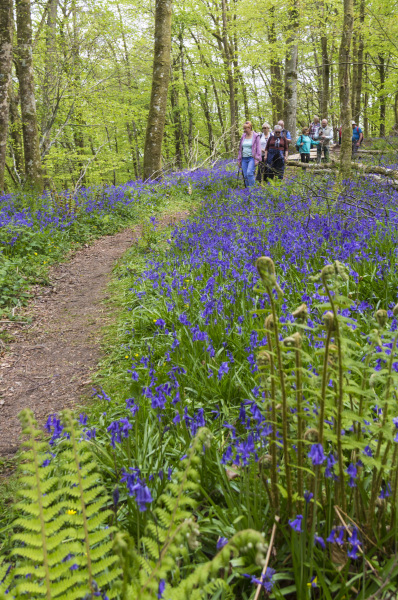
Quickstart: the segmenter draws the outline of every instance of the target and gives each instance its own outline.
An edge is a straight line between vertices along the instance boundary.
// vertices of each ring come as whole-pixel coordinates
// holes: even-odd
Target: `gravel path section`
[[[31,407],[39,423],[43,425],[50,414],[56,413],[65,408],[73,408],[82,401],[83,396],[91,393],[91,374],[96,368],[101,357],[101,329],[112,317],[112,309],[107,302],[106,288],[114,266],[128,248],[138,240],[142,228],[138,227],[131,230],[125,230],[115,235],[101,238],[89,247],[85,247],[75,253],[68,262],[54,266],[50,274],[51,286],[37,289],[33,302],[24,313],[34,318],[30,325],[6,324],[0,322],[0,327],[7,327],[14,340],[5,354],[0,359],[0,456],[11,456],[18,450],[21,430],[17,414],[25,407]],[[161,226],[172,224],[187,216],[187,212],[164,216],[157,223]]]

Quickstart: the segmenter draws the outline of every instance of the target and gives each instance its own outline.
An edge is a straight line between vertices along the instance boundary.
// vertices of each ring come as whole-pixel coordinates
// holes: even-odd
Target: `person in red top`
[[[289,141],[285,136],[281,137],[282,128],[279,124],[274,127],[274,135],[268,139],[264,155],[264,159],[269,168],[269,174],[268,178],[273,179],[275,176],[282,181],[284,175],[285,163],[288,157]]]

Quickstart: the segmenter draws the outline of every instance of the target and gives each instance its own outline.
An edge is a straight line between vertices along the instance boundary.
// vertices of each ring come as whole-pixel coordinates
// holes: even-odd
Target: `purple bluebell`
[[[219,537],[217,541],[217,550],[219,550],[225,546],[228,542],[228,538],[224,537]]]
[[[322,444],[317,443],[312,445],[309,454],[308,452],[308,457],[311,459],[313,466],[322,465],[325,460],[326,460],[326,456],[325,456]]]
[[[302,522],[303,516],[301,515],[297,515],[294,519],[290,519],[289,522],[290,527],[295,531],[300,532],[302,531]]]

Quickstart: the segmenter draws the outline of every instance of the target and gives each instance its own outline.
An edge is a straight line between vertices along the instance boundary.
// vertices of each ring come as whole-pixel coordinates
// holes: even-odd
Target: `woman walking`
[[[302,130],[302,133],[297,140],[296,147],[300,155],[301,162],[305,163],[309,163],[310,159],[310,151],[312,146],[317,146],[321,142],[312,140],[309,134],[309,128],[305,126]]]
[[[246,187],[251,187],[255,185],[255,168],[261,159],[261,150],[260,137],[257,133],[253,131],[252,124],[250,121],[246,121],[243,128],[244,132],[241,138],[239,146],[238,159],[239,168],[242,168],[244,178]]]
[[[262,156],[261,161],[258,166],[258,169],[256,179],[261,185],[263,181],[266,181],[268,176],[268,167],[264,159],[265,149],[269,138],[272,134],[270,130],[270,126],[267,122],[262,125],[262,133],[260,139],[261,148],[261,152]]]
[[[278,179],[282,180],[284,175],[285,163],[288,157],[289,141],[285,136],[281,137],[282,129],[281,125],[275,125],[273,135],[268,139],[264,157],[270,172],[268,177],[273,179],[275,175]]]

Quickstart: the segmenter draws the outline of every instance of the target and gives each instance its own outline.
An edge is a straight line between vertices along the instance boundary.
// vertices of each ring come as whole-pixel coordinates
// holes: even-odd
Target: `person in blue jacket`
[[[296,147],[300,155],[301,162],[305,163],[309,163],[310,157],[310,150],[312,146],[319,146],[319,141],[314,140],[309,137],[309,128],[305,126],[302,130],[302,133],[297,140]]]

